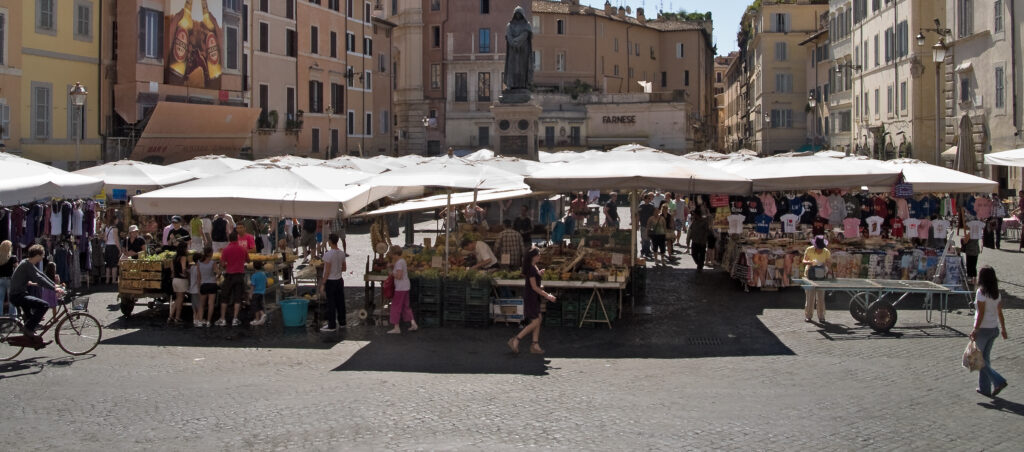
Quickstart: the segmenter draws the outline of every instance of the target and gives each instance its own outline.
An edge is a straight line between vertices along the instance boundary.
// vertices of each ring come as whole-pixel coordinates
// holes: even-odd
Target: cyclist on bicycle
[[[36,267],[43,259],[45,251],[41,245],[33,245],[28,250],[27,257],[20,262],[11,277],[10,296],[11,303],[21,308],[24,313],[24,335],[34,337],[36,328],[49,308],[48,304],[41,299],[28,294],[28,288],[30,284],[40,285],[59,292],[57,285]]]

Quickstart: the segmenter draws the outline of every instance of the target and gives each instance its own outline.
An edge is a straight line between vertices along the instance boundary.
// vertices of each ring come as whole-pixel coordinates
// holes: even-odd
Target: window
[[[238,12],[240,11],[241,0],[224,0],[223,5],[224,9],[231,11]]]
[[[560,35],[564,35],[565,33],[565,25],[564,20],[560,19],[556,19],[556,34]]]
[[[337,58],[337,33],[334,31],[330,31],[330,57]]]
[[[90,2],[82,0],[76,0],[74,5],[75,13],[74,38],[80,40],[91,41],[92,37],[92,29],[91,25],[92,19],[92,5]]]
[[[613,75],[617,76],[620,75],[619,64],[618,66],[617,64],[613,66]]]
[[[464,102],[468,100],[468,92],[467,79],[468,75],[464,72],[456,72],[455,75],[454,100],[457,102]]]
[[[356,77],[353,71],[353,67],[352,66],[348,66],[347,65],[345,75],[346,73],[347,84],[346,82],[347,87],[352,88],[354,87],[354,80]]]
[[[556,71],[560,72],[564,72],[566,68],[566,53],[563,51],[556,53]]]
[[[894,101],[893,88],[892,86],[887,86],[887,113],[892,114],[893,112]]]
[[[289,19],[294,19],[294,1],[296,0],[285,0],[286,10],[285,18]]]
[[[478,129],[478,147],[490,147],[489,132],[489,127],[485,126],[479,126]]]
[[[328,0],[328,8],[334,11],[340,11],[340,0]]]
[[[308,108],[311,113],[323,113],[323,84],[321,81],[311,80],[309,82],[309,103]]]
[[[960,88],[960,102],[967,102],[971,99],[970,92],[970,77],[966,75],[961,75]]]
[[[55,6],[56,0],[36,0],[36,32],[45,32],[52,35],[55,31],[56,25],[56,15]]]
[[[909,53],[909,34],[907,21],[902,21],[897,25],[896,32],[896,47],[895,58],[901,58],[907,56]]]
[[[372,8],[371,3],[368,2],[364,3],[364,11],[363,18],[364,22],[368,24],[371,22],[372,18]]]
[[[312,128],[311,131],[312,132],[311,139],[311,148],[310,152],[313,154],[319,153],[320,135],[320,128]]]
[[[334,156],[338,155],[339,147],[339,130],[334,128],[330,129],[330,152],[329,156],[333,158]]]
[[[874,93],[874,107],[875,115],[877,116],[879,115],[881,111],[880,96],[880,89],[875,88]]]
[[[350,32],[346,32],[346,52],[355,52],[356,49],[355,44],[355,34]]]
[[[655,50],[653,46],[650,46],[650,58],[651,60],[655,60],[657,59],[656,57]]]
[[[389,118],[389,114],[388,110],[382,110],[380,120],[380,129],[382,133],[386,133],[389,131],[390,123]]]
[[[365,112],[365,125],[364,123],[365,130],[365,136],[372,136],[373,132],[373,127],[372,112]]]
[[[635,76],[635,69],[632,67],[628,67],[628,72],[627,70],[628,78],[633,79]]]
[[[430,10],[435,11],[441,10],[440,9],[440,0],[430,0]]]
[[[343,106],[344,98],[344,88],[341,84],[335,83],[331,83],[330,88],[330,98],[332,109],[335,113]]]
[[[540,16],[535,15],[531,17],[532,23],[532,30],[533,34],[540,34],[541,32],[541,23]]]
[[[479,53],[491,53],[491,35],[489,29],[479,29]]]
[[[677,59],[681,59],[684,58],[684,44],[682,43],[676,43],[676,55]]]
[[[958,22],[957,27],[958,33],[958,37],[966,37],[973,34],[973,0],[957,0],[957,18]]]
[[[994,21],[993,28],[994,32],[998,33],[1003,31],[1003,0],[994,0]]]
[[[784,42],[777,42],[775,45],[775,61],[787,61],[787,44]]]
[[[879,36],[877,33],[874,37],[874,65],[877,67],[880,63],[879,53],[880,54],[879,40]]]
[[[398,0],[391,0],[391,15],[397,15],[398,13]]]
[[[885,30],[884,35],[884,61],[888,64],[893,58],[893,39],[894,35],[892,26]]]
[[[634,43],[634,52],[635,56],[640,56],[640,50],[639,43]]]
[[[286,87],[286,109],[287,119],[295,119],[296,108],[295,106],[296,100],[295,87]]]
[[[264,52],[268,52],[269,44],[269,24],[264,22],[259,22],[259,51]]]
[[[793,111],[790,109],[772,109],[770,115],[770,128],[792,128],[793,120]]]
[[[162,58],[162,45],[164,41],[163,34],[163,12],[141,8],[139,14],[139,47],[138,51],[140,59],[144,58],[157,59]]]
[[[903,81],[900,85],[900,107],[901,111],[905,111],[907,108],[907,99],[908,95],[907,90],[907,82]]]
[[[577,126],[570,126],[570,145],[575,146],[581,146],[581,127]]]
[[[1000,109],[1005,107],[1005,98],[1004,73],[1005,69],[1002,67],[996,67],[994,73],[995,71],[995,107]]]
[[[312,26],[310,29],[310,52],[313,54],[318,54],[318,27]]]
[[[555,126],[546,126],[545,129],[544,147],[554,147],[555,143]]]
[[[268,0],[259,0],[258,7],[259,12],[265,12],[263,13],[269,12],[268,4]]]
[[[617,37],[616,36],[613,40],[613,50],[614,52],[618,52],[619,50],[619,41]]]
[[[297,34],[295,30],[291,29],[286,29],[286,55],[290,57],[297,57]]]
[[[66,109],[67,113],[67,139],[72,140],[76,139],[76,135],[81,138],[85,138],[84,134],[85,126],[83,123],[83,110],[87,109],[87,104],[84,106],[74,106],[69,95],[67,97]],[[72,85],[67,85],[67,91],[72,90]]]
[[[46,83],[32,82],[31,86],[32,90],[32,116],[33,120],[32,133],[32,137],[36,139],[48,139],[51,137],[52,111],[52,84]]]
[[[440,80],[441,76],[440,71],[440,64],[431,64],[430,71],[430,89],[440,89]]]
[[[667,87],[667,73],[666,71],[662,71],[661,74],[661,87]]]
[[[875,12],[879,10],[880,8],[880,0],[872,0],[872,12]]]
[[[258,102],[261,116],[266,116],[269,112],[269,85],[265,84],[259,84],[259,97]]]
[[[431,46],[435,48],[440,48],[441,37],[440,26],[431,26]]]
[[[689,86],[690,76],[690,74],[688,70],[684,70],[684,86]]]
[[[349,109],[347,116],[347,135],[351,136],[355,134],[355,112]]]
[[[226,58],[225,65],[227,69],[236,70],[238,69],[238,28],[230,26],[224,28],[225,32],[225,54]]]
[[[363,42],[363,54],[372,57],[373,53],[373,45],[372,38],[364,37]]]
[[[480,0],[480,14],[489,14],[490,6],[490,0]]]
[[[785,13],[772,13],[771,31],[778,32],[790,32],[790,15]]]
[[[4,102],[0,102],[0,139],[10,139],[10,106]],[[1,14],[0,17],[4,17]]]
[[[352,18],[354,18],[354,5],[353,0],[347,0],[346,5],[346,11],[347,17]]]
[[[542,60],[541,55],[542,57],[541,51],[537,50],[534,50],[533,55],[533,62],[534,72],[540,72],[542,67]]]
[[[491,74],[488,72],[480,72],[478,75],[477,98],[478,101],[491,101]]]
[[[0,10],[0,65],[6,65],[7,45],[7,15],[5,10]]]
[[[786,73],[777,73],[775,79],[776,83],[775,90],[778,93],[791,93],[793,90],[793,78],[792,74]]]
[[[368,91],[372,91],[372,71],[368,70],[364,70],[364,89]]]

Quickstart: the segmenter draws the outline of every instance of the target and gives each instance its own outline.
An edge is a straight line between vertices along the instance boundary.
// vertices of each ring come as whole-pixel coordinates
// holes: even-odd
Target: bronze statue
[[[501,97],[501,103],[524,103],[529,101],[533,75],[532,27],[525,17],[524,9],[518,5],[514,11],[512,19],[507,25],[505,37],[506,41],[505,80],[506,89]]]

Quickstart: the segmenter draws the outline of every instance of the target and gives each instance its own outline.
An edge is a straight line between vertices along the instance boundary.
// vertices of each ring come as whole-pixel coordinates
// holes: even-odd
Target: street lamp
[[[811,143],[813,149],[816,145],[818,137],[818,122],[817,101],[814,94],[814,91],[812,90],[809,95],[808,100],[808,106],[812,111],[813,115],[814,125],[812,131],[812,141]]]
[[[926,39],[925,32],[931,32],[939,35],[939,40],[932,46],[933,60],[935,64],[936,109],[935,114],[935,164],[939,164],[941,160],[942,145],[941,140],[942,134],[941,130],[942,92],[942,79],[940,70],[940,66],[944,61],[946,55],[947,47],[945,40],[947,37],[952,38],[952,31],[947,28],[943,28],[938,18],[934,19],[935,28],[921,28],[915,38],[918,46],[924,46]]]
[[[76,147],[76,161],[75,170],[80,169],[80,144],[82,132],[84,131],[84,108],[88,93],[85,87],[78,82],[76,82],[69,91],[69,95],[72,105],[79,108],[79,118],[77,130],[75,131]]]
[[[332,119],[334,112],[333,105],[328,105],[325,111],[327,115],[328,119],[328,132],[330,136],[329,141],[328,159],[333,159],[335,156],[336,149],[334,137],[335,135],[332,128]]]

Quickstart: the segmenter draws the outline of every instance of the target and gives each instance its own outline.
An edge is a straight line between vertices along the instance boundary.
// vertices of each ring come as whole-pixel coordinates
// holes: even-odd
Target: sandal
[[[514,337],[510,339],[509,340],[507,344],[513,353],[518,354],[519,352],[518,346],[519,344],[519,339],[515,337]]]
[[[544,350],[540,348],[539,343],[540,342],[533,342],[531,346],[530,353],[535,354],[545,354]]]

